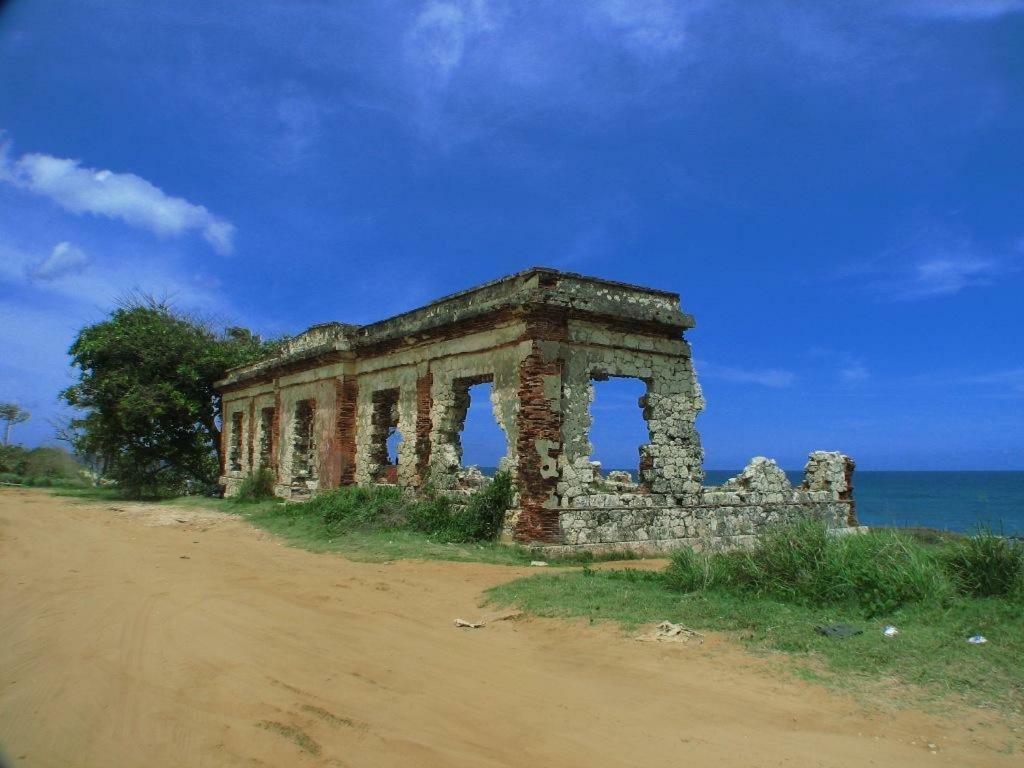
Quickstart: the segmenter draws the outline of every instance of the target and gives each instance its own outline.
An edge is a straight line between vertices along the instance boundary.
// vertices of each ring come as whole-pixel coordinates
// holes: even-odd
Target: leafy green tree
[[[9,445],[10,432],[13,425],[25,422],[30,418],[30,413],[13,403],[0,403],[0,421],[4,422],[3,446]]]
[[[106,474],[133,496],[158,495],[212,482],[218,473],[220,442],[218,419],[220,401],[213,384],[230,368],[257,360],[276,349],[244,328],[231,328],[219,333],[209,323],[180,314],[164,303],[144,297],[122,305],[103,321],[82,329],[69,350],[74,366],[80,370],[79,382],[61,393],[67,403],[86,412],[83,417],[72,421],[74,446],[79,455],[97,457]]]

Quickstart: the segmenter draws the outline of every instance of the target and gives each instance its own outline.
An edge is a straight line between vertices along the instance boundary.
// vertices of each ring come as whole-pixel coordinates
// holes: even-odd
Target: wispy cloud
[[[773,388],[781,388],[788,387],[794,384],[797,378],[794,372],[782,369],[769,368],[765,369],[755,369],[723,365],[703,360],[694,362],[699,377],[742,383],[750,383]]]
[[[35,153],[25,154],[15,160],[10,158],[10,142],[0,144],[0,179],[20,189],[48,198],[66,210],[76,214],[84,213],[120,220],[163,236],[178,236],[193,231],[200,233],[218,253],[227,254],[233,251],[234,226],[205,208],[181,198],[168,195],[156,186],[137,175],[83,167],[79,161]]]
[[[1017,392],[1024,392],[1024,366],[1015,368],[990,372],[965,378],[965,383],[984,385],[994,385],[1008,388]]]
[[[78,311],[84,314],[107,309],[118,300],[133,293],[151,294],[168,298],[185,309],[217,315],[234,315],[233,309],[214,280],[182,264],[180,259],[167,252],[155,252],[143,256],[134,253],[129,257],[122,253],[123,246],[110,245],[102,258],[93,259],[80,248],[65,240],[57,244],[44,256],[2,244],[6,233],[0,228],[0,286],[10,286],[23,298],[30,297],[36,302],[53,306],[55,312]]]
[[[422,73],[430,84],[435,86],[445,86],[463,60],[468,47],[484,34],[497,30],[501,22],[494,16],[491,5],[484,0],[472,0],[468,2],[428,2],[415,17],[406,35],[406,51],[414,66],[422,68]]]
[[[807,351],[808,356],[815,360],[815,370],[819,370],[837,378],[844,385],[852,387],[859,385],[871,378],[871,373],[867,365],[862,358],[844,350],[818,346],[814,346]]]
[[[689,15],[708,3],[693,2],[685,4],[674,3],[667,0],[605,0],[591,5],[591,12],[599,23],[604,23],[612,34],[619,35],[622,45],[643,56],[671,54],[679,51],[685,43]]]
[[[1024,12],[1024,0],[912,0],[898,8],[902,13],[933,18],[969,21],[997,18],[1005,15]]]
[[[27,271],[28,277],[33,280],[47,282],[66,276],[80,274],[88,267],[90,260],[83,250],[65,241],[57,244],[48,256],[29,267]]]
[[[896,298],[914,299],[953,295],[967,288],[988,285],[1001,273],[1001,266],[994,261],[977,257],[972,254],[952,254],[922,261],[914,265],[906,280],[893,285],[893,294]]]
[[[839,369],[839,377],[842,382],[848,384],[858,384],[865,381],[870,378],[870,372],[864,364],[859,362],[854,362]]]
[[[940,228],[927,228],[901,246],[888,249],[874,258],[851,267],[843,273],[843,277],[859,279],[865,288],[876,293],[882,299],[893,301],[915,301],[954,296],[966,290],[991,285],[1001,278],[1019,271],[1023,265],[1018,250],[1011,247],[994,248],[984,247],[965,237],[954,236]]]

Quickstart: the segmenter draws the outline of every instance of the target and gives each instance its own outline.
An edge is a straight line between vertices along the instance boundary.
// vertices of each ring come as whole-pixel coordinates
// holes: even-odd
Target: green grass
[[[424,533],[408,530],[350,529],[339,531],[324,523],[322,517],[308,513],[303,504],[289,504],[278,502],[263,502],[254,504],[236,503],[229,500],[206,500],[205,506],[240,515],[256,526],[280,537],[292,545],[316,552],[336,552],[355,560],[380,561],[410,558],[484,562],[513,565],[527,564],[535,557],[525,548],[491,541],[454,543],[441,541]]]
[[[772,531],[751,551],[703,554],[681,549],[664,572],[596,571],[540,575],[496,587],[487,594],[492,603],[516,606],[538,615],[615,621],[627,628],[668,619],[695,628],[730,632],[757,650],[792,653],[804,675],[839,687],[891,697],[894,690],[883,681],[898,680],[911,685],[916,697],[958,695],[969,703],[1020,713],[1024,705],[1024,555],[1019,545],[987,534],[951,539],[928,545],[893,531],[833,538],[811,522]],[[864,633],[844,640],[828,639],[815,632],[815,626],[842,622],[858,626]],[[983,634],[990,642],[979,646],[965,642],[970,635]],[[901,634],[889,639],[881,632],[888,623],[897,626]]]
[[[629,553],[611,554],[597,558],[589,553],[560,558],[548,558],[527,547],[497,541],[449,542],[416,530],[348,527],[341,531],[325,523],[321,516],[309,514],[305,504],[290,504],[279,502],[263,502],[255,504],[236,503],[231,500],[204,499],[201,505],[240,515],[256,526],[280,537],[292,545],[316,552],[335,552],[355,560],[380,561],[403,559],[422,559],[464,562],[481,562],[506,565],[528,565],[531,561],[542,559],[553,565],[584,565],[599,560],[630,559],[636,556]]]
[[[50,495],[79,499],[86,501],[106,501],[125,500],[123,493],[117,487],[96,487],[89,486],[85,487],[54,487],[45,489]]]

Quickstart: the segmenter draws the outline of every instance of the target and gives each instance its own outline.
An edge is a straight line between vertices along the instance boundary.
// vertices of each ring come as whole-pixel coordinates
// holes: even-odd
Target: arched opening
[[[636,378],[613,376],[597,373],[592,376],[593,396],[590,406],[590,420],[589,441],[592,447],[590,459],[599,462],[602,476],[608,479],[611,472],[629,472],[629,482],[639,483],[640,447],[650,442],[650,433],[644,415],[644,405],[648,391],[647,381]],[[615,475],[613,479],[625,481],[625,476]]]

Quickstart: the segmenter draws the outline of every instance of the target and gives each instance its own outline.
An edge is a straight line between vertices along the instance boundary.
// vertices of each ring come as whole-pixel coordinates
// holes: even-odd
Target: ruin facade
[[[507,451],[499,466],[512,476],[517,500],[506,521],[507,537],[546,548],[667,550],[680,545],[736,545],[749,542],[768,524],[806,517],[822,519],[835,528],[855,525],[851,459],[837,452],[811,452],[802,483],[794,487],[774,461],[757,456],[740,474],[719,486],[704,485],[703,452],[694,421],[705,405],[684,333],[695,326],[693,318],[681,311],[678,294],[542,268],[534,268],[438,300],[421,308],[366,326],[331,323],[314,326],[288,341],[276,356],[230,371],[217,387],[222,396],[223,460],[221,483],[231,495],[249,472],[264,466],[276,474],[275,494],[287,499],[304,499],[319,491],[343,485],[396,484],[413,491],[427,486],[454,494],[480,483],[462,464],[461,434],[473,385],[490,381],[492,413],[507,438]],[[639,403],[650,437],[640,448],[636,476],[613,471],[604,477],[592,459],[588,433],[594,381],[610,377],[636,378],[647,388]],[[396,431],[403,437],[393,460],[387,448]]]

